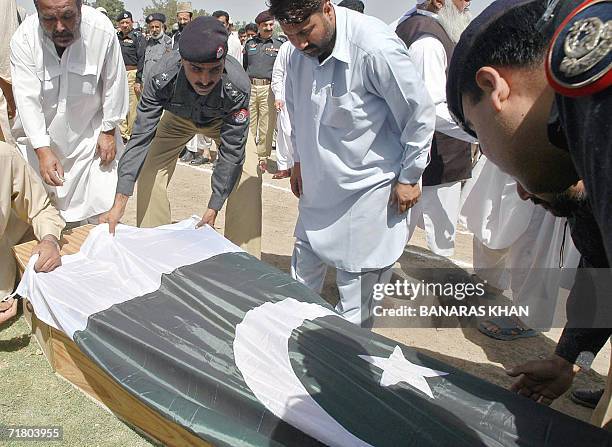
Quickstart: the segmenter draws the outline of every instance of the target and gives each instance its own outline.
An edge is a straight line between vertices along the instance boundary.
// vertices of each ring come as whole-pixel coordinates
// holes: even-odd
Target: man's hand
[[[512,377],[520,376],[518,381],[513,384],[510,389],[519,394],[546,405],[550,405],[553,401],[567,391],[570,387],[579,368],[566,360],[554,354],[551,358],[543,360],[533,360],[507,370],[506,373]]]
[[[291,170],[291,175],[290,179],[291,189],[294,195],[298,198],[300,198],[303,192],[302,185],[301,170],[300,163],[296,162]]]
[[[421,191],[418,184],[403,184],[398,182],[395,186],[391,194],[390,201],[391,204],[397,204],[398,215],[406,212],[415,205],[416,205],[421,196]]]
[[[277,111],[278,112],[279,112],[283,109],[284,105],[284,101],[282,100],[275,100],[275,107]]]
[[[39,161],[40,174],[44,182],[52,186],[63,186],[64,170],[59,160],[50,148],[51,147],[42,147],[35,150],[35,151]]]
[[[103,166],[107,165],[115,159],[116,153],[115,129],[111,129],[113,130],[102,132],[100,133],[98,138],[96,152],[100,159],[100,165]]]
[[[214,226],[218,212],[218,211],[208,208],[206,212],[204,214],[201,220],[196,226],[196,228],[199,228],[208,225],[214,228]]]
[[[40,256],[39,257],[33,269],[37,272],[50,272],[52,271],[61,265],[61,259],[59,243],[55,237],[47,234],[32,251],[32,255],[37,254]]]
[[[10,299],[0,302],[0,325],[14,317],[17,313],[17,307],[18,303],[16,299],[10,297]]]
[[[137,96],[140,96],[142,93],[142,84],[138,83],[135,83],[134,86],[134,90]]]
[[[127,203],[129,199],[129,196],[123,194],[117,193],[115,197],[114,203],[112,208],[107,212],[102,214],[99,218],[99,224],[108,223],[109,225],[109,233],[115,234],[116,227],[122,217],[123,217]]]

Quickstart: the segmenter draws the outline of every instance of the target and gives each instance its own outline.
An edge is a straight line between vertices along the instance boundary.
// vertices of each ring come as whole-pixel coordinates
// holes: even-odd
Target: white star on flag
[[[396,346],[393,352],[388,358],[359,355],[359,357],[366,361],[383,370],[380,382],[381,386],[388,387],[401,382],[404,382],[426,394],[433,399],[434,397],[428,382],[424,379],[427,377],[437,377],[450,374],[418,365],[406,360],[400,347]]]

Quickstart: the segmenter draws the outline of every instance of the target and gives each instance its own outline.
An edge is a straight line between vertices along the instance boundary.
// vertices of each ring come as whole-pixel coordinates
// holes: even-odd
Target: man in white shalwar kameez
[[[460,128],[451,117],[446,100],[446,75],[453,49],[463,30],[469,23],[471,16],[468,8],[469,2],[462,0],[426,0],[414,9],[414,13],[405,18],[395,31],[408,47],[408,51],[417,70],[422,76],[426,87],[436,106],[436,131],[431,153],[431,161],[424,173],[422,181],[423,189],[422,199],[414,209],[413,214],[419,226],[425,230],[428,247],[435,254],[448,257],[453,255],[461,192],[461,183],[471,176],[472,159],[470,143],[476,143],[475,139]]]
[[[127,79],[115,30],[106,16],[91,7],[81,5],[81,0],[37,0],[37,15],[32,15],[25,20],[11,40],[11,70],[18,113],[14,127],[14,135],[23,154],[45,182],[50,197],[68,223],[87,221],[97,223],[96,216],[108,210],[113,204],[117,179],[117,160],[123,149],[121,138],[116,128],[127,113],[128,105]]]
[[[285,105],[285,88],[287,72],[287,68],[291,55],[296,48],[287,40],[280,48],[274,64],[272,75],[271,86],[275,99],[275,105],[277,112],[277,136],[276,151],[278,172],[274,174],[273,179],[281,179],[289,176],[291,167],[293,166],[293,147],[291,141],[291,123],[289,118],[289,114]]]
[[[327,266],[335,266],[340,297],[336,310],[352,323],[369,325],[373,286],[390,280],[390,268],[403,252],[408,236],[407,213],[420,197],[419,180],[426,166],[435,124],[435,108],[401,41],[379,20],[332,4],[329,0],[308,3],[314,7],[308,11],[298,0],[271,0],[270,12],[279,20],[284,32],[296,48],[289,61],[285,99],[293,129],[292,137],[295,161],[292,173],[292,189],[299,198],[299,216],[295,231],[296,239],[291,268],[293,277],[315,290],[321,290]]]

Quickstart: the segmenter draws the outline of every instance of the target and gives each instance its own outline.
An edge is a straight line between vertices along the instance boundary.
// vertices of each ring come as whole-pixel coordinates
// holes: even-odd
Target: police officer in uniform
[[[239,62],[232,58],[226,58],[228,36],[223,24],[213,17],[199,17],[191,22],[184,30],[181,38],[180,53],[174,51],[164,54],[144,88],[132,137],[119,163],[117,191],[113,208],[101,218],[101,222],[109,222],[111,233],[124,212],[127,201],[133,192],[138,180],[137,211],[137,224],[141,227],[153,227],[170,223],[171,219],[167,188],[175,168],[180,151],[195,134],[200,133],[215,140],[219,149],[219,157],[212,176],[212,194],[200,225],[214,225],[218,213],[240,178],[240,183],[230,198],[226,215],[225,236],[255,256],[260,256],[261,214],[261,184],[254,159],[243,167],[249,127],[249,80]]]
[[[553,0],[544,13],[545,3],[537,0],[498,0],[483,11],[464,31],[451,59],[447,87],[448,108],[467,132],[477,132],[488,157],[519,180],[521,198],[533,197],[551,210],[564,210],[570,224],[572,238],[582,257],[568,302],[568,322],[553,355],[546,359],[532,360],[509,369],[507,374],[518,378],[512,389],[531,399],[548,404],[565,392],[579,371],[588,371],[595,355],[612,335],[610,312],[610,250],[606,256],[605,246],[610,244],[610,231],[605,228],[609,220],[611,160],[610,115],[610,87],[611,42],[608,25],[611,14],[610,1],[570,1],[563,5]],[[590,422],[608,429],[612,429],[612,367],[606,389]],[[499,38],[499,29],[506,30]],[[506,54],[500,52],[498,48],[505,48]]]
[[[583,180],[592,211],[602,236],[607,255],[608,267],[612,257],[612,122],[610,118],[612,114],[612,19],[612,2],[608,0],[593,0],[585,2],[581,0],[549,1],[547,9],[539,22],[542,32],[553,36],[545,66],[549,83],[555,91],[555,107],[550,121],[557,124],[556,128],[562,131],[578,174]],[[591,420],[594,424],[612,430],[612,358],[606,388],[596,407]],[[588,352],[581,346],[593,339],[601,339],[596,348],[609,338],[612,329],[574,329],[574,338],[583,342],[575,347],[576,352]]]
[[[128,11],[123,11],[118,15],[117,20],[120,30],[117,34],[120,44],[128,79],[129,97],[129,108],[127,117],[120,127],[122,137],[125,142],[130,138],[136,116],[136,110],[140,93],[140,84],[135,83],[139,64],[142,66],[146,41],[144,37],[140,32],[133,29],[132,13]]]
[[[146,84],[153,67],[161,58],[165,53],[172,50],[172,38],[164,33],[166,17],[163,13],[154,13],[147,16],[146,21],[148,25],[150,36],[145,45],[145,50],[141,65],[139,65],[136,77],[136,83],[139,84],[138,90],[142,91],[142,86]]]
[[[251,116],[250,130],[253,138],[257,138],[257,153],[259,160],[259,167],[262,172],[267,171],[267,160],[271,153],[273,136],[276,120],[276,112],[274,96],[271,87],[271,82],[273,67],[280,48],[284,41],[272,36],[274,28],[274,18],[267,10],[255,17],[258,28],[258,34],[246,42],[243,63],[251,82],[251,100],[249,109]]]

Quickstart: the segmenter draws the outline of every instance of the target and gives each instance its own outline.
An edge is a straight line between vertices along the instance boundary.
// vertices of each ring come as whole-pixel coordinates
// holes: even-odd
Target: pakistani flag
[[[50,274],[34,274],[31,261],[20,287],[20,294],[30,297],[39,319],[67,333],[88,356],[119,384],[158,413],[213,444],[232,446],[451,446],[611,446],[609,433],[507,391],[341,319],[322,298],[283,273],[240,250],[211,229],[193,229],[197,219],[154,229],[119,228],[116,237],[109,236],[106,225],[94,229],[78,254],[63,257],[63,266]]]

